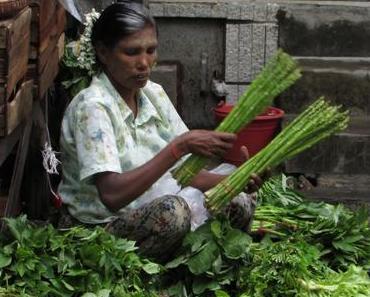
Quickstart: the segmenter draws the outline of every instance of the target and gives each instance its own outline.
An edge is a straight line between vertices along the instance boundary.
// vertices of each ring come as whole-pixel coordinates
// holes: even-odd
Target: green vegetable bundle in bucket
[[[285,90],[301,77],[301,73],[296,62],[292,57],[280,50],[279,50],[275,56],[270,60],[261,72],[252,83],[244,94],[240,97],[238,102],[232,110],[216,129],[216,131],[224,132],[237,133],[258,115],[265,111],[267,107],[271,105],[274,98]],[[179,167],[173,172],[173,176],[181,186],[187,186],[196,174],[205,166],[208,161],[206,157],[196,155],[192,155]]]
[[[257,154],[246,162],[233,173],[222,181],[216,186],[206,192],[206,205],[210,212],[217,213],[238,194],[243,191],[251,177],[252,173],[262,174],[268,167],[274,167],[304,151],[320,141],[347,127],[349,119],[348,111],[341,111],[341,106],[330,106],[323,98],[319,98],[302,113],[262,150]]]

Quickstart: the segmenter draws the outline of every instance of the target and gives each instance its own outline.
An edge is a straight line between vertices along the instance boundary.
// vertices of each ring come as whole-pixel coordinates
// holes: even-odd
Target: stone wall
[[[350,110],[351,122],[347,130],[325,141],[286,164],[286,171],[304,173],[316,179],[317,186],[310,192],[314,198],[323,198],[331,200],[338,200],[352,204],[365,202],[370,204],[370,57],[370,2],[338,1],[292,1],[279,1],[280,9],[277,15],[279,23],[279,46],[298,59],[304,71],[302,79],[278,99],[277,104],[291,115],[298,113],[305,106],[321,95],[334,102],[341,105]]]

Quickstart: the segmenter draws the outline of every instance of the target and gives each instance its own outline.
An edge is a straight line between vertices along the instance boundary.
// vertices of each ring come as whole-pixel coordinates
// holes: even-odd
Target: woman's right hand
[[[223,132],[219,132],[206,130],[191,130],[181,135],[174,140],[174,145],[181,151],[185,154],[191,153],[205,156],[210,158],[217,157],[221,157],[232,147],[234,142],[236,139],[236,134]]]

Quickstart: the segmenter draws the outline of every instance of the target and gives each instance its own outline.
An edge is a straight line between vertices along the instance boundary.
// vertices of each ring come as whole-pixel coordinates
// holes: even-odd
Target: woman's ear
[[[107,47],[100,42],[98,42],[95,47],[95,51],[98,59],[101,64],[105,65],[108,57],[108,51],[109,51]]]

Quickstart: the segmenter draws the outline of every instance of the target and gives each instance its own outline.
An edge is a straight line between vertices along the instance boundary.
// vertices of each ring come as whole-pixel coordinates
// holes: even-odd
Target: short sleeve
[[[172,128],[173,135],[176,137],[184,133],[189,131],[189,129],[188,128],[179,115],[177,111],[172,104],[172,102],[170,102],[169,107],[170,109],[168,117],[169,123]]]
[[[162,86],[158,85],[156,85],[159,89],[158,93],[159,99],[162,104],[161,104],[164,108],[166,110],[166,114],[169,125],[171,128],[173,136],[176,137],[190,130],[188,128],[178,113],[172,102],[164,90]]]
[[[88,103],[81,102],[76,110],[75,127],[75,139],[79,168],[80,180],[88,178],[97,173],[109,171],[113,172],[122,173],[119,157],[112,121],[106,108],[101,104],[93,102]]]

